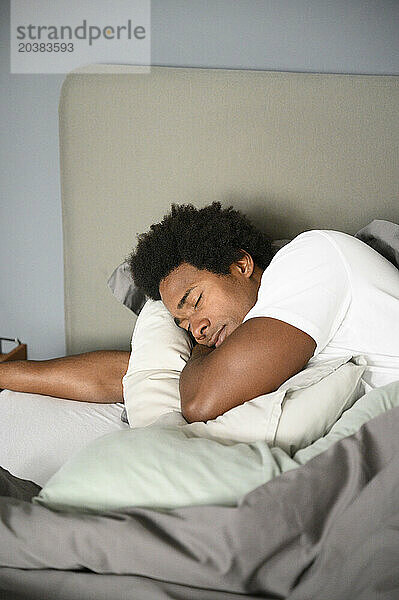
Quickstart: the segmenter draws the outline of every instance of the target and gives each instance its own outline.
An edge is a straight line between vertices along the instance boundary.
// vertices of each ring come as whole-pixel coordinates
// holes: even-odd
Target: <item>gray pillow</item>
[[[385,220],[377,220],[372,220],[372,222],[357,232],[354,237],[355,237],[366,243],[392,263],[395,267],[399,268],[399,225]]]
[[[135,285],[127,262],[125,261],[118,266],[112,273],[107,282],[108,285],[115,297],[124,305],[138,315],[148,298],[142,290]]]
[[[128,263],[125,261],[116,268],[108,279],[107,283],[112,292],[117,299],[119,301],[132,311],[138,316],[148,298],[142,290],[136,286],[131,275]],[[126,410],[125,408],[121,414],[121,421],[128,424],[128,422]]]

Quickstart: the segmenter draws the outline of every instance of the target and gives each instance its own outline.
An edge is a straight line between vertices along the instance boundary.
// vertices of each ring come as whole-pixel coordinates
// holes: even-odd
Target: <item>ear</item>
[[[241,249],[241,256],[238,260],[233,263],[232,267],[237,268],[240,274],[249,279],[253,273],[255,266],[254,260],[250,254],[244,250]]]

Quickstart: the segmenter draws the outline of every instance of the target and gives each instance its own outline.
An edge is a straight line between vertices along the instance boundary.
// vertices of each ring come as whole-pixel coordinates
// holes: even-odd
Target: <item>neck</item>
[[[258,292],[260,286],[261,280],[264,270],[265,269],[262,269],[256,265],[252,274],[252,275],[254,282],[256,285],[256,291]]]

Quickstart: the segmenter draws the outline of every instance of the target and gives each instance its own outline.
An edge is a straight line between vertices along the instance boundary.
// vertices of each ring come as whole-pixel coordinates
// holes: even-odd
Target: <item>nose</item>
[[[191,330],[194,337],[198,342],[202,340],[206,337],[207,333],[210,323],[207,318],[191,319]]]

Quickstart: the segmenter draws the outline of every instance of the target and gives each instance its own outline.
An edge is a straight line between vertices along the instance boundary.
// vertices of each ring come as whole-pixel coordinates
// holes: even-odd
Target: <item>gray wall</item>
[[[1,11],[0,104],[1,133],[0,186],[0,336],[18,337],[28,345],[28,358],[40,359],[59,356],[65,354],[62,236],[62,227],[59,176],[58,126],[58,99],[63,76],[53,75],[11,75],[9,55],[9,1],[0,0]]]
[[[9,337],[18,336],[28,344],[29,358],[40,359],[62,356],[65,352],[61,205],[59,183],[58,124],[58,98],[63,77],[56,75],[10,75],[9,70],[9,0],[0,0],[0,24],[1,148],[0,177],[1,184],[0,217],[0,334]],[[399,74],[399,1],[340,0],[152,0],[152,64],[158,65],[368,74]]]

